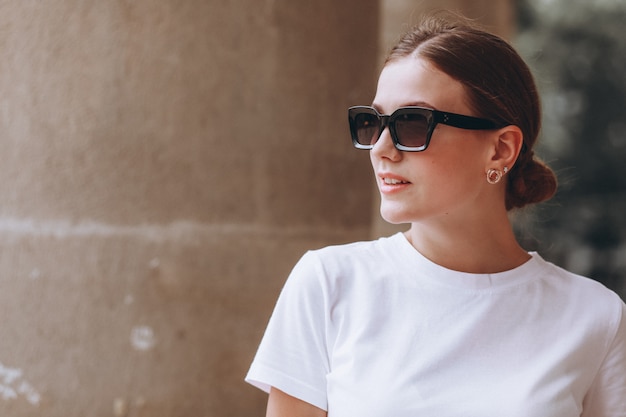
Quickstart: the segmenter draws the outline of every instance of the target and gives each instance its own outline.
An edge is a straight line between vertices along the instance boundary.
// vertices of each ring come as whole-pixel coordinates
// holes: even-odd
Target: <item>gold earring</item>
[[[503,174],[502,171],[492,168],[488,170],[486,175],[487,181],[490,184],[494,184],[498,183],[501,179]]]

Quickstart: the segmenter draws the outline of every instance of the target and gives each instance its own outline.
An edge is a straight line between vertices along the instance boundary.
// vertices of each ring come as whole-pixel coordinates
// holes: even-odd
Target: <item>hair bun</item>
[[[555,173],[542,161],[534,156],[534,154],[531,150],[525,157],[519,159],[514,167],[509,174],[508,190],[505,202],[507,210],[523,207],[530,204],[543,202],[549,199],[556,193],[557,187],[557,179]]]

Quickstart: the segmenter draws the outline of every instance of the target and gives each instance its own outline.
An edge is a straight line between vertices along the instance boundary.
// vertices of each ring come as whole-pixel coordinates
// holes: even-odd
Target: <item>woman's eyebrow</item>
[[[438,109],[434,106],[426,102],[422,101],[412,101],[403,104],[397,108],[406,107],[422,107],[431,109],[435,110]],[[375,103],[372,103],[371,106],[373,108],[381,114],[385,114],[384,113],[381,106]]]
[[[434,109],[436,109],[435,106],[434,106],[429,103],[422,101],[416,101],[414,102],[410,102],[403,105],[403,107],[408,107],[412,106],[423,107]]]

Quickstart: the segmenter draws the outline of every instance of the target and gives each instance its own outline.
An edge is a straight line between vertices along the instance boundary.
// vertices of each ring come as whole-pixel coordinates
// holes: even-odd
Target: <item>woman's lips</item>
[[[379,184],[381,193],[387,193],[396,192],[401,190],[409,186],[411,182],[404,178],[400,176],[389,173],[382,173],[378,175],[380,182]]]
[[[398,179],[393,178],[383,177],[382,179],[385,184],[389,185],[404,184],[408,184],[408,181],[406,181]]]

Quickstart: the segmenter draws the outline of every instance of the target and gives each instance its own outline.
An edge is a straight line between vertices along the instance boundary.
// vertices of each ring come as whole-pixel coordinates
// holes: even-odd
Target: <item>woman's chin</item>
[[[387,222],[393,224],[399,224],[410,223],[409,219],[406,212],[391,208],[387,207],[381,206],[380,213],[382,218]]]

